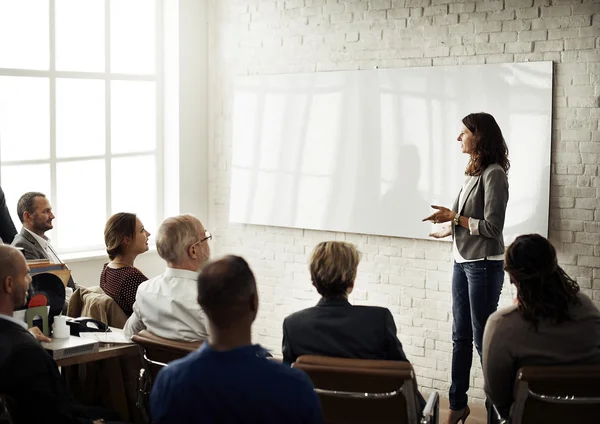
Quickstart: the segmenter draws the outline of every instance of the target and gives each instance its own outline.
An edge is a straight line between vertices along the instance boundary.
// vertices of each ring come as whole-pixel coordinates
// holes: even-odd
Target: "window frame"
[[[12,68],[0,68],[0,76],[27,77],[36,77],[47,78],[49,83],[50,145],[49,157],[45,159],[21,160],[0,161],[0,167],[24,165],[50,164],[50,193],[49,198],[56,216],[60,217],[60,205],[57,198],[57,164],[90,160],[104,160],[105,172],[105,220],[112,214],[112,159],[153,156],[156,167],[156,202],[155,206],[156,226],[164,219],[164,185],[165,181],[164,156],[164,103],[165,99],[164,88],[164,32],[162,15],[163,9],[163,0],[155,0],[155,68],[152,74],[140,74],[110,73],[111,57],[110,7],[113,0],[103,0],[105,12],[104,21],[104,44],[105,63],[103,72],[71,71],[58,71],[55,66],[56,54],[56,25],[55,14],[56,4],[55,0],[48,0],[49,12],[49,70],[35,70]],[[105,107],[105,152],[100,155],[80,156],[57,158],[56,151],[56,81],[61,78],[92,80],[100,80],[104,82]],[[130,153],[113,153],[111,149],[111,81],[147,81],[155,83],[156,117],[156,143],[154,149],[150,150]],[[104,250],[104,245],[90,243],[75,247],[60,246],[60,225],[53,230],[53,243],[59,253],[74,254]],[[140,214],[143,219],[143,211],[129,211]],[[0,180],[0,185],[7,186],[6,182]],[[9,209],[16,209],[16,205],[9,205]],[[81,208],[83,214],[88,205]],[[19,227],[20,220],[14,224]]]

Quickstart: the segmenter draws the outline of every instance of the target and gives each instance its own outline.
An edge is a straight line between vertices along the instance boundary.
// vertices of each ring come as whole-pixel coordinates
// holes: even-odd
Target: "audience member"
[[[63,384],[56,364],[32,334],[28,332],[25,323],[17,320],[13,316],[13,311],[23,306],[26,301],[28,287],[31,280],[27,264],[22,254],[16,249],[7,245],[0,245],[0,393],[11,398],[15,405],[11,411],[12,419],[15,424],[24,423],[72,423],[91,422],[91,417],[97,418],[106,417],[106,413],[96,412],[89,408],[83,408],[72,404],[68,393]],[[44,340],[48,340],[37,331],[37,336]]]
[[[301,355],[314,355],[366,359],[380,359],[408,361],[397,336],[397,330],[391,313],[387,308],[371,306],[354,306],[349,303],[348,296],[353,291],[360,255],[353,244],[329,241],[318,244],[313,251],[309,267],[313,285],[322,297],[316,306],[295,313],[285,318],[283,325],[283,354],[285,362],[292,363]]]
[[[330,241],[319,243],[313,251],[309,266],[312,282],[318,292],[322,297],[316,306],[295,313],[285,318],[283,325],[283,337],[282,350],[285,363],[293,363],[300,355],[313,355],[350,358],[408,361],[397,335],[397,330],[391,312],[387,308],[372,306],[354,306],[349,303],[348,296],[353,291],[360,255],[355,246],[349,243]],[[419,394],[419,402],[422,410],[426,402]]]
[[[113,298],[128,317],[132,314],[137,289],[140,284],[148,279],[143,273],[134,266],[134,262],[138,255],[148,250],[148,240],[150,233],[146,230],[138,217],[132,213],[116,213],[110,217],[106,224],[104,234],[106,248],[110,261],[104,267],[100,277],[100,286],[106,294]]]
[[[20,197],[17,206],[17,212],[20,220],[23,225],[22,229],[14,238],[12,245],[22,249],[23,254],[27,260],[42,260],[47,259],[50,263],[59,264],[63,263],[58,256],[51,244],[51,240],[44,234],[53,228],[53,220],[56,218],[52,211],[52,207],[49,201],[43,193],[35,192],[27,192]],[[66,285],[74,291],[76,287],[71,277]]]
[[[260,346],[251,344],[251,326],[256,317],[258,306],[258,296],[254,276],[245,260],[235,256],[229,256],[203,267],[198,279],[198,301],[208,317],[209,339],[199,350],[161,370],[151,393],[151,410],[153,422],[157,424],[202,422],[207,423],[288,423],[323,423],[322,415],[318,398],[308,377],[302,372],[263,357],[264,351]]]
[[[6,203],[5,194],[0,186],[0,244],[2,243],[11,244],[17,232],[11,217],[8,209]]]
[[[548,240],[537,234],[519,236],[508,248],[505,255],[505,269],[517,290],[517,303],[499,310],[490,316],[485,327],[483,343],[483,367],[485,391],[502,416],[506,417],[513,401],[513,390],[518,368],[530,365],[571,365],[600,364],[600,313],[588,296],[580,292],[579,286],[558,264],[555,250]]]
[[[208,241],[212,236],[205,229],[199,220],[192,215],[187,214],[166,219],[157,230],[156,243],[158,253],[167,263],[167,268],[164,273],[141,284],[138,288],[132,314],[124,327],[125,335],[130,337],[145,329],[158,336],[173,340],[190,341],[205,340],[208,336],[204,314],[196,300],[197,294],[196,283],[200,269],[211,256]]]

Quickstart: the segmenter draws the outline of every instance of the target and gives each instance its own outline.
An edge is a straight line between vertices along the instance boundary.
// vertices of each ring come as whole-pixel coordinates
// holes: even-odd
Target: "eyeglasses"
[[[199,241],[201,243],[207,240],[211,240],[212,239],[212,235],[209,231],[205,230],[205,237]]]
[[[212,239],[212,235],[209,231],[205,230],[205,237],[198,241],[192,244],[190,247],[203,242],[207,240],[211,240]]]

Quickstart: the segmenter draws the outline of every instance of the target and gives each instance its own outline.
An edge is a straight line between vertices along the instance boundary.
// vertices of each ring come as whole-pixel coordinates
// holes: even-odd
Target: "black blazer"
[[[353,306],[344,298],[328,299],[322,298],[316,306],[295,313],[285,318],[283,325],[283,344],[282,349],[285,362],[292,363],[301,355],[312,355],[365,359],[376,359],[408,361],[396,334],[397,330],[391,313],[387,308],[370,306]]]
[[[74,417],[71,410],[71,403],[67,390],[63,384],[56,364],[39,343],[27,330],[17,324],[0,317],[0,393],[8,396],[16,402],[16,413],[13,419],[15,423],[79,423]]]
[[[17,232],[11,217],[8,209],[6,203],[5,194],[0,186],[0,239],[6,244],[11,244]]]

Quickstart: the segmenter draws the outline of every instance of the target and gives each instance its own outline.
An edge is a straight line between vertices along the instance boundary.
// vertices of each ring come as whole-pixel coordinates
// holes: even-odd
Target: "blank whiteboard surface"
[[[465,179],[464,171],[468,160],[457,140],[465,114],[483,111],[493,114],[501,128],[509,148],[509,199],[504,232],[507,243],[520,234],[535,232],[547,236],[548,230],[552,91],[552,62],[352,71],[240,77],[235,80],[234,90],[232,174],[229,217],[231,222],[425,239],[436,226],[420,221],[432,212],[430,204],[451,207]]]

